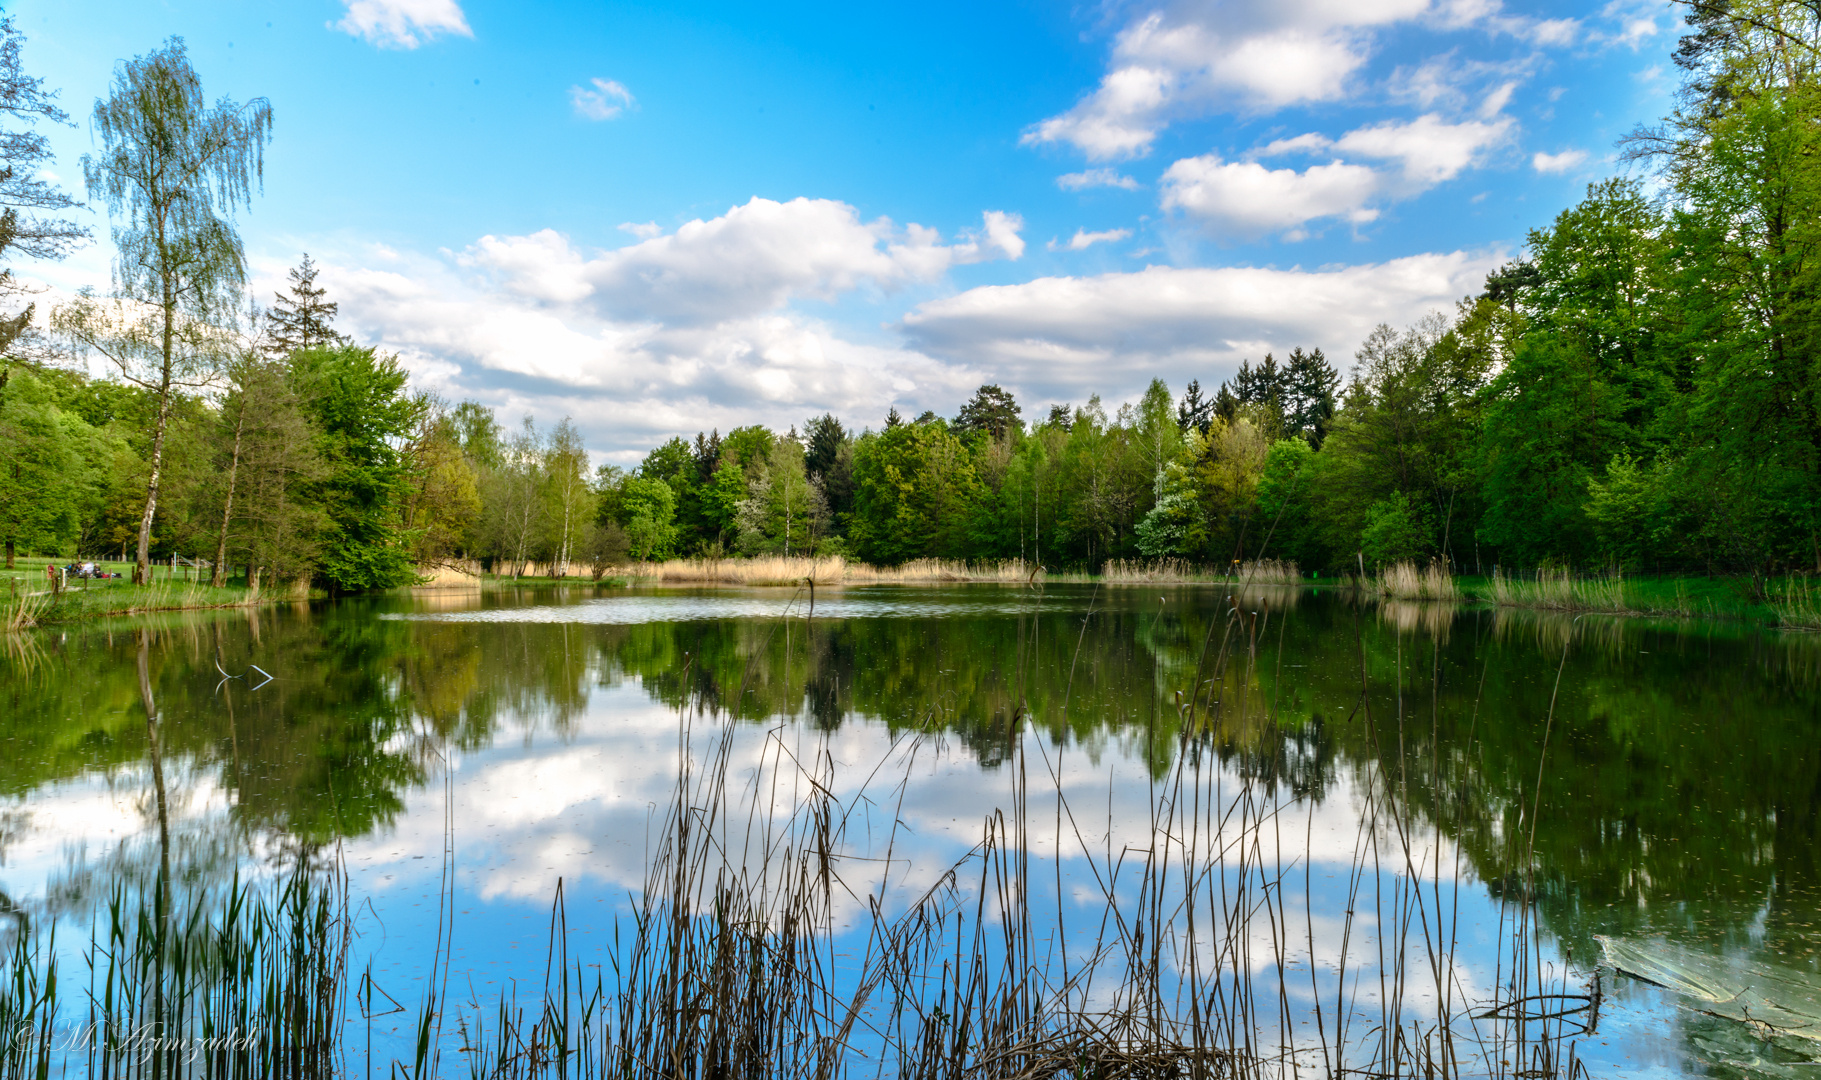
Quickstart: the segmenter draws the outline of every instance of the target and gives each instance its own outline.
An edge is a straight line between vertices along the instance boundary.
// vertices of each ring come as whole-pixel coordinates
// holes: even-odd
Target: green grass
[[[1641,615],[1731,620],[1778,624],[1778,609],[1770,600],[1753,597],[1753,583],[1749,577],[1691,576],[1669,577],[1623,577],[1621,588],[1622,603],[1615,607],[1589,594],[1583,603],[1542,602],[1524,603],[1521,598],[1506,600],[1517,605]],[[1455,579],[1463,594],[1473,600],[1496,603],[1491,576],[1463,576]],[[1773,595],[1786,585],[1781,579],[1769,584]],[[1587,574],[1586,581],[1605,580]]]
[[[206,583],[206,573],[189,568],[179,567],[174,581],[169,567],[153,567],[153,582],[139,587],[129,581],[132,563],[108,562],[96,563],[100,569],[129,576],[118,579],[99,580],[72,578],[58,595],[50,595],[46,564],[67,565],[69,561],[20,557],[11,570],[0,569],[0,630],[158,611],[244,606],[290,598],[285,593],[267,590],[255,595],[242,582],[215,588]]]

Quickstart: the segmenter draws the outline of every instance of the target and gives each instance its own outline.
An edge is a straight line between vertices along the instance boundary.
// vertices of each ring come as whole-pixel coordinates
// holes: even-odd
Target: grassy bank
[[[1632,577],[1608,573],[1578,575],[1560,571],[1542,571],[1524,575],[1457,578],[1457,583],[1465,597],[1499,606],[1623,615],[1738,620],[1801,628],[1801,605],[1780,604],[1780,598],[1793,589],[1800,597],[1805,578],[1775,579],[1765,584],[1765,595],[1756,596],[1751,578],[1702,576]]]
[[[124,575],[117,579],[69,579],[59,591],[53,592],[45,568],[52,560],[18,558],[12,570],[0,570],[0,630],[12,630],[105,617],[134,615],[149,612],[239,607],[299,598],[290,588],[250,590],[243,581],[217,588],[197,579],[197,570],[179,567],[174,578],[169,567],[154,567],[153,581],[144,587],[130,583],[131,563],[97,563],[99,569]]]

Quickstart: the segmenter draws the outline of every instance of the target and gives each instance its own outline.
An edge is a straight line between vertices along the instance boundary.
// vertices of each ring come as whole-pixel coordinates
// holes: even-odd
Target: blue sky
[[[755,422],[785,426],[826,410],[875,428],[888,409],[952,413],[980,382],[1004,383],[1034,415],[1056,401],[1131,400],[1152,377],[1213,384],[1264,352],[1318,346],[1343,364],[1374,323],[1406,323],[1463,295],[1613,164],[1614,139],[1667,110],[1677,19],[1653,0],[1501,6],[1499,0],[1229,0],[1167,3],[835,5],[494,3],[489,0],[326,0],[288,4],[29,0],[8,6],[27,39],[26,67],[60,92],[78,127],[57,134],[56,174],[78,189],[90,109],[120,60],[182,35],[210,96],[268,97],[277,116],[263,194],[239,221],[263,294],[308,250],[319,262],[349,332],[402,356],[419,386],[549,422],[571,414],[603,458],[628,463],[667,435]],[[91,215],[99,242],[59,266],[22,268],[59,290],[107,282],[106,216]]]

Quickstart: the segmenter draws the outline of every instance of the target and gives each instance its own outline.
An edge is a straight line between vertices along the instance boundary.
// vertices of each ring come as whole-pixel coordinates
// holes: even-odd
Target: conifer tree
[[[334,330],[331,325],[338,312],[338,303],[326,300],[326,290],[314,284],[319,270],[306,252],[300,265],[289,272],[290,287],[287,293],[276,293],[276,303],[266,314],[268,349],[279,359],[295,351],[321,345],[347,344],[349,339]]]

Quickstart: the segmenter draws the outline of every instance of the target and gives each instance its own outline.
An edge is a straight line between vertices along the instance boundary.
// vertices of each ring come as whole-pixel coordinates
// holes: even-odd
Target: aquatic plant
[[[1515,577],[1495,568],[1487,598],[1499,606],[1531,607],[1550,610],[1625,613],[1635,610],[1627,604],[1623,578],[1617,570],[1594,576],[1577,575],[1566,569],[1540,569],[1530,578]]]
[[[1817,589],[1807,576],[1788,578],[1780,590],[1773,591],[1769,602],[1775,614],[1778,627],[1794,630],[1821,631],[1821,589]]]
[[[1368,589],[1385,597],[1402,600],[1459,600],[1461,594],[1453,577],[1441,562],[1432,562],[1421,566],[1409,561],[1400,561],[1381,568],[1377,577],[1368,579]]]
[[[1166,558],[1154,561],[1109,559],[1102,568],[1101,581],[1111,583],[1228,582],[1248,584],[1276,584],[1293,585],[1301,583],[1300,571],[1295,561],[1266,559],[1237,562],[1225,568],[1202,565],[1175,558]]]
[[[344,876],[338,868],[328,873],[300,872],[269,894],[236,879],[217,907],[201,902],[179,908],[163,875],[149,890],[130,894],[117,887],[85,953],[87,986],[62,978],[54,931],[40,939],[20,920],[0,994],[0,1078],[43,1077],[77,1067],[93,1078],[190,1077],[326,1077],[337,1075],[346,1009],[346,957],[352,930]],[[81,990],[81,1001],[67,1002],[73,988]]]

